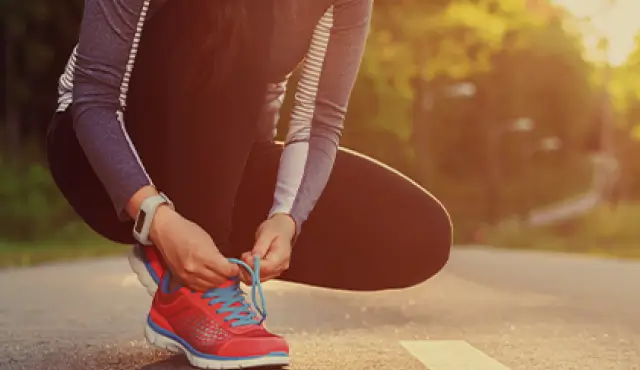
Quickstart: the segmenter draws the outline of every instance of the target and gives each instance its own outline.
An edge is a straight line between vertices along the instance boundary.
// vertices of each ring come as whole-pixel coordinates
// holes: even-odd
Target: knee
[[[389,279],[393,286],[389,286],[389,289],[404,289],[414,287],[426,282],[441,272],[448,262],[450,257],[451,243],[438,243],[430,246],[420,245],[422,246],[414,246],[422,250],[408,251],[406,257],[399,261],[395,279]]]
[[[398,239],[402,246],[399,264],[398,288],[409,288],[423,283],[435,276],[446,266],[450,258],[453,239],[451,222],[447,213],[443,211],[440,215],[435,218],[432,213],[430,217],[418,222],[414,221],[415,224],[411,233],[406,233]]]

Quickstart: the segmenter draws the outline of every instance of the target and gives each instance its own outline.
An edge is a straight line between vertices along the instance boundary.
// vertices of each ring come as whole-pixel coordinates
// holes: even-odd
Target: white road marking
[[[509,368],[468,343],[464,341],[433,341],[426,340],[422,341],[401,341],[400,344],[423,364],[428,370],[510,370]]]

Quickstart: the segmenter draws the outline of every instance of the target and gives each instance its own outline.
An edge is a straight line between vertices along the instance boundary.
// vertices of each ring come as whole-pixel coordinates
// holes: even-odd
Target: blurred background
[[[553,250],[631,258],[640,258],[640,169],[640,32],[638,18],[640,2],[633,0],[376,0],[374,17],[365,58],[350,105],[342,144],[385,162],[417,181],[440,199],[452,214],[457,245],[484,244],[498,247]],[[83,0],[0,0],[0,11],[3,16],[1,61],[0,152],[0,266],[25,265],[58,259],[121,253],[125,247],[109,245],[87,229],[77,218],[52,183],[43,154],[44,133],[57,104],[57,80],[76,41]],[[283,114],[281,136],[285,131],[287,114]],[[284,109],[292,107],[289,96]]]

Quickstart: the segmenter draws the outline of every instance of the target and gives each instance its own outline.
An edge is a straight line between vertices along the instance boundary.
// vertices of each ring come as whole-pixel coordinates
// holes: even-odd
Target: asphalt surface
[[[596,259],[587,257],[504,251],[479,248],[459,248],[454,251],[451,262],[440,275],[420,286],[406,290],[365,294],[330,291],[275,282],[266,284],[270,329],[286,336],[292,345],[292,369],[383,370],[423,370],[428,368],[401,345],[401,341],[462,340],[513,370],[560,369],[628,370],[640,368],[640,263]],[[139,370],[190,369],[184,358],[150,348],[143,339],[143,322],[151,300],[132,276],[126,259],[118,259],[52,265],[0,272],[0,369],[54,370],[129,369]],[[478,364],[464,367],[471,370],[491,369]],[[431,370],[460,370],[445,365]],[[400,262],[390,270],[402,267]]]

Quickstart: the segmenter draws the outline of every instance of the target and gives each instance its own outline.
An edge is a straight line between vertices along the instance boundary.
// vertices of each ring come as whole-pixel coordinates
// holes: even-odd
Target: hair
[[[179,79],[174,86],[182,93],[198,93],[204,86],[221,88],[224,84],[228,82],[234,65],[247,45],[248,38],[246,0],[186,0],[174,9],[166,16],[172,19],[173,26],[168,28],[173,29],[176,34],[169,53],[169,70],[174,71],[182,70]]]
[[[202,81],[206,81],[210,78],[214,78],[219,82],[224,82],[225,78],[228,75],[232,65],[247,42],[247,17],[245,1],[241,0],[205,0],[203,4],[205,4],[204,14],[210,17],[210,24],[213,25],[205,39],[200,51],[200,65],[205,67],[198,70]]]

